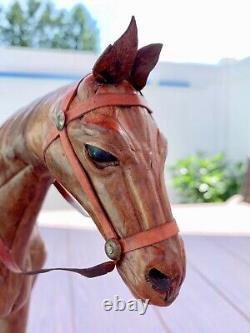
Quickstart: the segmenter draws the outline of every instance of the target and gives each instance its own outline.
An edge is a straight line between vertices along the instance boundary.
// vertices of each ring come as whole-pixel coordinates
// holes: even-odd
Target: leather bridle
[[[35,271],[23,271],[16,263],[12,256],[11,252],[0,237],[0,261],[13,273],[29,275],[47,272],[53,270],[63,270],[75,272],[87,277],[93,277],[105,274],[113,270],[116,264],[122,260],[123,254],[163,241],[177,234],[179,230],[174,219],[166,222],[151,229],[142,231],[130,236],[124,238],[120,238],[111,223],[99,200],[88,176],[78,158],[70,141],[67,130],[67,126],[70,122],[83,116],[89,112],[102,107],[113,106],[128,106],[126,107],[136,106],[145,107],[151,114],[151,111],[143,96],[136,93],[124,94],[117,94],[111,93],[107,94],[97,94],[73,106],[71,104],[77,94],[78,87],[81,81],[71,89],[61,103],[56,106],[55,115],[55,123],[49,129],[47,139],[43,148],[44,154],[44,159],[46,164],[46,154],[47,150],[54,141],[58,139],[60,140],[63,150],[73,170],[74,174],[86,195],[94,211],[105,239],[105,251],[108,257],[112,260],[93,267],[80,269],[78,268],[55,268],[43,269]],[[67,201],[74,203],[70,194],[61,184],[55,181],[55,185]]]

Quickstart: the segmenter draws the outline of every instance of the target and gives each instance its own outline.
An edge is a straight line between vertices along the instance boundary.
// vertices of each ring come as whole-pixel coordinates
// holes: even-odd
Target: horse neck
[[[51,178],[43,163],[42,156],[42,148],[48,124],[48,116],[51,105],[59,96],[61,91],[57,91],[23,109],[7,121],[0,129],[0,236],[6,241],[9,246],[12,246],[15,239],[19,239],[19,244],[17,247],[22,247],[22,243],[26,245],[32,231],[34,223],[41,207],[44,198],[51,183]]]

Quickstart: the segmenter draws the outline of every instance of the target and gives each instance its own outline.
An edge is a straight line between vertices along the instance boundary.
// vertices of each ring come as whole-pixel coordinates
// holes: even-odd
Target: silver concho
[[[60,131],[64,128],[66,119],[65,116],[64,112],[63,112],[59,109],[57,109],[56,112],[55,124],[57,129]]]
[[[116,261],[120,259],[122,252],[121,246],[118,240],[116,239],[110,239],[106,241],[105,246],[105,252],[108,257],[113,260],[117,260]]]

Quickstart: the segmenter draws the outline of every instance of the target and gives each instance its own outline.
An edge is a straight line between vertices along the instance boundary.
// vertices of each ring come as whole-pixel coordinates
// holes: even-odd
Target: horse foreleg
[[[25,333],[27,324],[29,303],[32,287],[34,284],[36,277],[23,277],[7,272],[7,278],[4,283],[2,280],[2,289],[0,281],[0,292],[1,296],[0,305],[0,318],[3,317],[0,321],[0,333]],[[42,268],[46,258],[46,254],[42,240],[35,227],[32,237],[31,244],[29,251],[27,263],[27,269],[36,270]],[[13,295],[17,295],[17,288],[20,293],[14,299]]]
[[[28,316],[28,312],[29,302],[27,302],[22,308],[15,312],[11,314],[5,319],[0,320],[0,332],[3,333],[15,333],[13,332],[20,333],[25,333],[26,331],[27,320]]]

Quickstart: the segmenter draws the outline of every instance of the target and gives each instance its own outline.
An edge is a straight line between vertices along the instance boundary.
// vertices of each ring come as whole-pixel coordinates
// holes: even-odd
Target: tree
[[[87,10],[83,5],[79,4],[75,6],[70,10],[62,9],[57,9],[52,2],[48,1],[32,0],[27,0],[26,4],[22,6],[17,0],[6,9],[1,9],[0,14],[0,44],[4,46],[17,46],[39,48],[54,48],[71,49],[95,51],[98,47],[99,37],[99,33],[95,22],[92,18]]]

